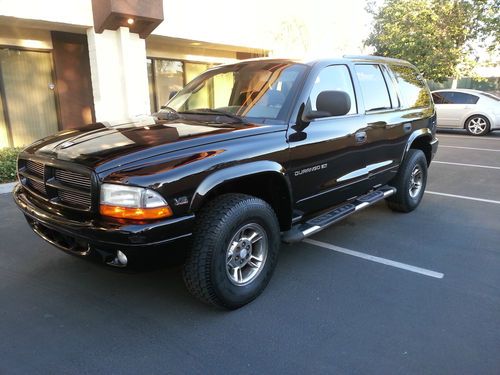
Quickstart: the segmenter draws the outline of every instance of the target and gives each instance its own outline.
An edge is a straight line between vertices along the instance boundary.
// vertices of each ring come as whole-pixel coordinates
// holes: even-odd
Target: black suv
[[[214,68],[196,78],[170,100],[154,118],[128,123],[97,123],[82,129],[61,132],[32,144],[20,154],[18,162],[19,183],[14,190],[14,198],[33,230],[44,239],[71,254],[99,260],[111,266],[123,267],[148,254],[170,251],[168,245],[189,246],[184,267],[184,279],[188,289],[203,301],[230,309],[238,308],[256,298],[268,283],[276,265],[281,241],[289,243],[299,241],[351,214],[385,198],[392,209],[407,212],[414,210],[421,200],[426,186],[427,170],[439,144],[435,136],[436,118],[429,90],[416,69],[405,61],[374,57],[346,57],[339,59],[305,62],[271,59],[250,60]]]

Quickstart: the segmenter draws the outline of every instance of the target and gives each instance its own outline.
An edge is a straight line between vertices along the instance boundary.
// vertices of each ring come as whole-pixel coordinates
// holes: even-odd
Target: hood
[[[98,173],[113,168],[150,157],[211,143],[283,130],[287,127],[283,125],[262,125],[243,123],[215,123],[183,120],[169,121],[154,120],[149,123],[136,122],[114,125],[107,123],[96,123],[80,129],[63,131],[52,136],[44,138],[28,147],[25,152],[39,156],[74,162],[95,169]]]

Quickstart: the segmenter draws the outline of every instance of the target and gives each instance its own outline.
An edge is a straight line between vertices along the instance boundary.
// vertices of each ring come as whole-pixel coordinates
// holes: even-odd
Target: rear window
[[[391,65],[391,68],[396,78],[400,94],[402,107],[407,108],[413,108],[428,107],[432,101],[426,84],[416,70],[407,66],[395,65]]]

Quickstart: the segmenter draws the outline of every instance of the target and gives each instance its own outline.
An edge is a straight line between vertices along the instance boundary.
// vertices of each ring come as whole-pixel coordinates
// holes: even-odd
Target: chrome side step
[[[291,243],[298,242],[309,236],[322,230],[352,214],[375,203],[392,195],[396,192],[396,188],[388,186],[383,186],[371,192],[356,198],[353,201],[339,205],[331,210],[316,217],[310,219],[304,223],[296,225],[282,235],[282,241],[286,243]]]

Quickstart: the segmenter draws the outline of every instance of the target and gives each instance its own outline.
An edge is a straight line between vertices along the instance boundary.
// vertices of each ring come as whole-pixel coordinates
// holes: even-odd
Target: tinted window
[[[432,93],[432,97],[435,104],[445,104],[446,101],[444,96],[442,92],[438,92],[440,93]]]
[[[333,65],[327,67],[320,72],[316,79],[310,94],[309,101],[312,110],[316,110],[316,101],[317,97],[322,91],[333,90],[343,91],[349,94],[351,101],[351,109],[348,114],[352,114],[357,113],[356,101],[351,77],[347,66],[343,65]]]
[[[476,104],[479,98],[479,97],[469,94],[459,92],[455,92],[454,94],[453,92],[453,98],[456,104]]]
[[[379,66],[377,65],[364,64],[362,65],[356,65],[356,73],[361,86],[361,88],[363,95],[366,111],[384,109],[389,109],[392,107],[389,95],[385,81]]]
[[[425,107],[430,104],[430,96],[424,80],[420,76],[417,71],[410,67],[398,65],[393,65],[391,68],[395,75],[398,84],[399,90],[401,96],[402,106],[406,108],[412,108]]]
[[[469,94],[458,92],[437,92],[433,93],[433,97],[434,103],[439,104],[476,104],[479,98],[477,96]]]

